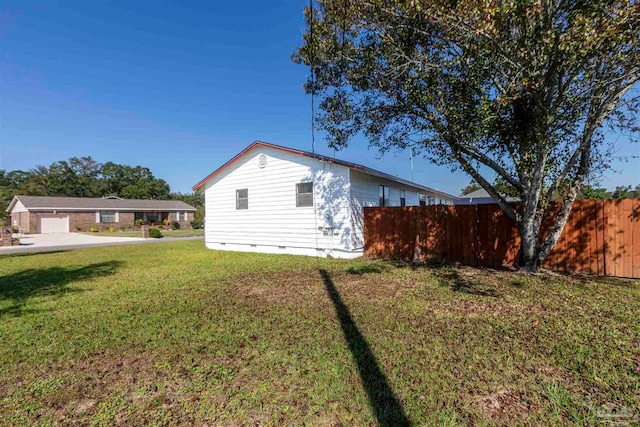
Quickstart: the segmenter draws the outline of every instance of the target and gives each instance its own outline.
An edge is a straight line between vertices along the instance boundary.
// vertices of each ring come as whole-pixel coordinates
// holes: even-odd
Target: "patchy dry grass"
[[[302,257],[208,251],[198,241],[165,244],[99,248],[66,252],[0,257],[0,417],[5,425],[321,425],[429,425],[598,424],[614,412],[626,418],[640,417],[640,286],[635,280],[523,276],[513,273],[460,268],[412,268],[387,262],[326,260]]]

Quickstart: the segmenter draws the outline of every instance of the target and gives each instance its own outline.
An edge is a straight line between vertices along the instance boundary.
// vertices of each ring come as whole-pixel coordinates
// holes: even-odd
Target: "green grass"
[[[413,268],[389,262],[331,260],[288,256],[209,251],[198,241],[178,241],[163,245],[135,245],[0,257],[0,416],[3,425],[302,425],[534,425],[601,425],[602,417],[615,412],[629,418],[640,416],[640,284],[632,280],[530,276],[465,268]]]
[[[204,229],[179,229],[177,230],[162,230],[163,237],[169,237],[167,238],[178,237],[183,237],[204,236]],[[118,231],[110,232],[98,232],[94,233],[88,232],[83,234],[99,236],[112,237],[141,237],[141,231]]]

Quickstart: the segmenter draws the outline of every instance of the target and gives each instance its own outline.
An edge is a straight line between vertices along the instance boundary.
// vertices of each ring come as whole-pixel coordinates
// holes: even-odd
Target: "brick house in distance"
[[[190,221],[194,219],[195,208],[182,201],[176,200],[151,200],[121,199],[116,197],[98,198],[66,197],[34,196],[24,196],[18,195],[13,198],[7,209],[10,216],[10,225],[14,226],[26,233],[68,233],[77,227],[83,231],[88,231],[91,227],[95,227],[102,231],[111,227],[118,229],[123,226],[129,228],[134,226],[136,220],[140,219],[152,224],[160,224],[165,218],[180,223],[181,228],[190,227]]]

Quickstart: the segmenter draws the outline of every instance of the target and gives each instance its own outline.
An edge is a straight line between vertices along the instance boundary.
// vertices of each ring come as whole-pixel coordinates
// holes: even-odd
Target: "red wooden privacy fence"
[[[461,206],[386,207],[364,208],[365,253],[372,257],[413,259],[417,240],[422,260],[432,260],[447,263],[460,263],[471,266],[495,268],[516,266],[518,262],[520,238],[515,222],[505,216],[496,204]],[[544,262],[543,267],[554,271],[640,278],[640,199],[635,199],[597,201],[576,201],[564,230],[557,244]],[[543,221],[543,228],[549,229],[550,221]]]

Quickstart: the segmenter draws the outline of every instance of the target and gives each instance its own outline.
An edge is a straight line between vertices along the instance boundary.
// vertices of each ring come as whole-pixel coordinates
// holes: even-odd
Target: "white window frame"
[[[248,188],[242,188],[240,189],[236,189],[236,210],[248,210],[249,205],[248,200],[249,200],[248,193]],[[239,197],[241,191],[245,191],[246,193],[246,197]],[[241,202],[245,201],[246,203],[245,207],[241,207]]]
[[[406,192],[404,189],[400,189],[402,190],[399,190],[400,196],[400,206],[406,206]]]
[[[295,192],[296,190],[296,207],[313,207],[314,205],[314,182],[312,181],[310,182],[304,182],[296,183]],[[302,204],[300,203],[301,201],[299,197],[301,195],[310,195],[311,197],[311,204]],[[307,185],[310,184],[311,186],[311,191],[302,193],[299,190],[301,185]]]
[[[118,222],[117,220],[116,211],[114,211],[108,210],[110,211],[104,210],[106,211],[99,211],[99,223],[114,223]],[[105,213],[112,213],[113,219],[113,221],[107,221],[103,220],[103,215],[107,214]]]

